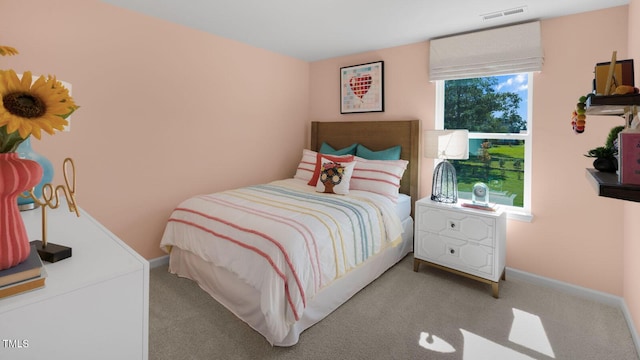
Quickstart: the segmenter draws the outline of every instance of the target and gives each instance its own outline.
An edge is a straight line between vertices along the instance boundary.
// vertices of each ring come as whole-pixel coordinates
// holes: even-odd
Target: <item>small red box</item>
[[[619,182],[623,184],[640,185],[640,130],[627,130],[619,132],[618,137],[619,175]]]

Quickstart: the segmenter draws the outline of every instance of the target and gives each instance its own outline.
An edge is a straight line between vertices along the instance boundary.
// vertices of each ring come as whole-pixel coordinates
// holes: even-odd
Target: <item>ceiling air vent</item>
[[[479,16],[481,16],[483,20],[484,21],[491,20],[505,16],[514,15],[524,13],[525,9],[526,11],[526,6],[520,6],[522,7],[513,8],[485,14]]]

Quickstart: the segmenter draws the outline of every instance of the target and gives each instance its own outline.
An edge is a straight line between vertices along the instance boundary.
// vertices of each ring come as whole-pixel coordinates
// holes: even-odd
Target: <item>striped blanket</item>
[[[168,252],[174,246],[192,252],[207,261],[230,271],[261,292],[261,311],[265,315],[270,331],[282,340],[291,327],[300,317],[310,299],[322,289],[400,239],[402,228],[393,203],[385,197],[364,191],[352,191],[347,196],[318,193],[303,181],[294,178],[265,184],[194,197],[183,202],[172,212],[161,241],[161,248]]]

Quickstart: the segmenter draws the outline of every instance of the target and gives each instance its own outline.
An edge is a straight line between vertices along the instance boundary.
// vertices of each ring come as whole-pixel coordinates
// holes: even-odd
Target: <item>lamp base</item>
[[[42,241],[37,240],[30,242],[36,245],[36,249],[41,259],[44,261],[52,263],[68,258],[72,256],[72,248],[66,246],[54,244],[49,242],[44,247]]]
[[[431,200],[444,203],[457,203],[458,199],[457,181],[455,167],[445,159],[437,165],[434,171],[432,185],[432,191]]]

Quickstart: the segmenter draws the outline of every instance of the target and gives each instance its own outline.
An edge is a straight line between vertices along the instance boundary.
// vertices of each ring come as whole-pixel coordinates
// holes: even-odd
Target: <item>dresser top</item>
[[[72,257],[53,263],[44,262],[47,275],[44,288],[0,299],[0,313],[22,306],[78,290],[100,282],[105,281],[137,271],[148,270],[148,262],[82,209],[78,218],[74,212],[70,212],[65,203],[56,209],[46,209],[47,229],[47,242],[72,247]],[[21,213],[30,241],[42,239],[42,209],[38,208],[33,210],[22,211]]]
[[[501,206],[497,205],[495,206],[494,211],[490,210],[486,210],[469,207],[462,206],[463,203],[472,204],[470,201],[462,201],[460,200],[456,203],[443,203],[434,201],[427,197],[421,199],[416,202],[416,206],[420,205],[424,205],[432,207],[436,207],[444,210],[463,211],[486,216],[493,216],[498,217],[506,214]]]

